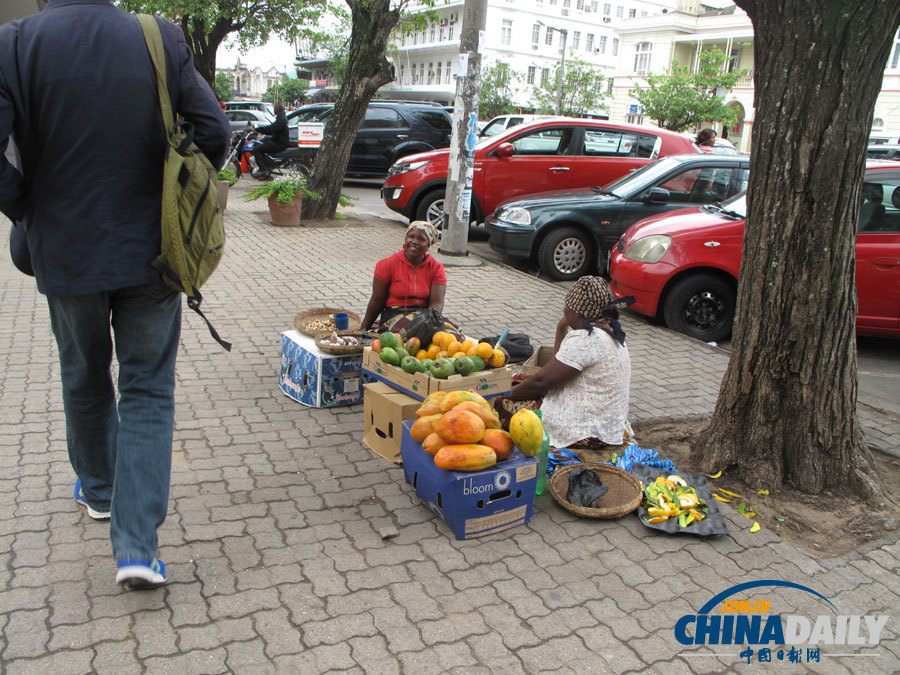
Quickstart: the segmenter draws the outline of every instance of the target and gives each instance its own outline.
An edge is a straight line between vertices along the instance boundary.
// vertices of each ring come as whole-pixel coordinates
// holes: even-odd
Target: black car
[[[452,118],[443,107],[428,102],[372,101],[368,106],[363,120],[355,137],[345,175],[349,177],[384,177],[395,161],[408,155],[449,146],[452,128]],[[327,123],[333,109],[333,104],[309,104],[287,115],[293,143],[297,138],[297,122],[318,122]]]
[[[718,202],[746,189],[749,176],[749,157],[709,154],[672,155],[659,159],[606,186],[535,194],[501,203],[485,223],[492,248],[510,257],[530,259],[552,278],[558,280],[573,280],[597,270],[606,271],[608,252],[629,225],[645,217],[686,207]]]
[[[878,159],[888,159],[900,161],[900,145],[886,144],[879,144],[877,145],[870,145],[867,149],[867,158]]]

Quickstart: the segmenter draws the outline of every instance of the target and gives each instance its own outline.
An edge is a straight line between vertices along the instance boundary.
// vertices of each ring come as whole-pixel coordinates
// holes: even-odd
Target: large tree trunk
[[[328,118],[321,146],[317,153],[308,185],[309,189],[322,195],[320,200],[304,200],[303,215],[308,218],[333,218],[337,207],[344,175],[349,158],[351,147],[369,102],[379,87],[393,80],[393,68],[386,58],[387,45],[391,32],[399,22],[400,10],[390,10],[390,0],[347,0],[352,16],[352,24],[348,66],[342,82],[332,114]]]
[[[756,105],[749,189],[749,205],[731,356],[710,426],[697,448],[706,470],[728,469],[753,486],[776,488],[786,482],[804,492],[817,494],[829,487],[850,487],[870,499],[881,497],[857,418],[855,239],[867,138],[883,73],[900,17],[900,3],[880,0],[734,0],[748,12],[754,26]]]
[[[228,33],[239,30],[243,27],[244,23],[234,23],[229,19],[221,17],[207,34],[205,20],[191,15],[186,15],[180,18],[180,24],[186,40],[193,52],[195,66],[200,74],[215,92],[216,58],[218,48]]]

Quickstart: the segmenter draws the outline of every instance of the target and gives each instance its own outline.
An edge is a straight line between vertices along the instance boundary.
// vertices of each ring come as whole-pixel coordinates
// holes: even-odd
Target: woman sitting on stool
[[[442,312],[444,303],[447,279],[443,265],[428,253],[429,248],[437,241],[437,229],[428,221],[413,221],[407,229],[402,250],[378,262],[375,267],[372,292],[362,323],[363,330],[369,330],[380,314],[379,331],[391,330],[398,319],[412,315],[417,311],[429,308]]]

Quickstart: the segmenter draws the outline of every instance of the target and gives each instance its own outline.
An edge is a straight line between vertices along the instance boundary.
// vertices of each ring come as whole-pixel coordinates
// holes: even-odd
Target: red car
[[[662,156],[699,152],[691,140],[678,133],[656,128],[586,119],[556,117],[511,127],[506,131],[483,140],[475,146],[475,163],[472,191],[472,220],[480,223],[503,201],[519,195],[556,190],[604,185]],[[449,150],[443,149],[406,156],[394,163],[381,190],[382,197],[387,207],[411,219],[428,220],[439,227],[443,220],[443,203],[447,180]]]
[[[668,327],[705,341],[717,341],[730,335],[734,314],[747,202],[743,193],[720,204],[681,210],[647,218],[631,226],[613,248],[610,261],[613,293],[618,297],[633,295],[637,301],[629,309],[651,317],[661,316]],[[894,164],[886,162],[867,166],[856,247],[856,277],[858,301],[857,334],[900,337],[900,169]]]

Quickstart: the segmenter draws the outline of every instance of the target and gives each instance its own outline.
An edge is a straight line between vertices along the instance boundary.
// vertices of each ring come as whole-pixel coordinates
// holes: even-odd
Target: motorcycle
[[[233,169],[236,178],[239,179],[244,171],[246,165],[242,162],[243,150],[246,140],[247,132],[233,131],[231,141],[229,155],[223,167]]]
[[[287,176],[300,174],[308,176],[311,169],[311,157],[308,150],[295,147],[291,147],[274,154],[266,154],[270,167],[269,176]],[[259,180],[265,180],[262,175],[252,151],[262,143],[257,131],[249,130],[246,134],[242,150],[244,161],[250,169],[250,175]]]

